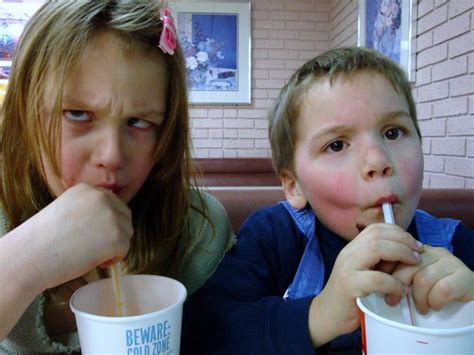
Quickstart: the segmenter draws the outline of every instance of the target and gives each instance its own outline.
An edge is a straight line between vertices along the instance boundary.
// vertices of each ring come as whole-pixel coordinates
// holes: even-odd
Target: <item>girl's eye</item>
[[[333,152],[338,152],[344,149],[346,145],[342,140],[335,140],[326,146],[325,151],[327,151],[329,150]]]
[[[90,116],[88,112],[87,111],[75,110],[64,110],[63,113],[64,117],[69,120],[74,121],[86,121],[90,120]]]
[[[394,127],[387,130],[384,135],[385,135],[386,138],[390,140],[395,140],[397,139],[405,133],[405,132],[402,128],[398,127]]]
[[[141,129],[145,129],[149,128],[152,124],[149,122],[142,119],[136,118],[130,118],[128,121],[128,125],[131,126]]]

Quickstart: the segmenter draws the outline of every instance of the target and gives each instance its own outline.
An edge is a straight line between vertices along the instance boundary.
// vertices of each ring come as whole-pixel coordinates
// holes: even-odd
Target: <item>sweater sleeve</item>
[[[193,209],[191,211],[190,218],[191,242],[182,260],[182,271],[179,279],[186,287],[189,295],[193,294],[212,275],[225,254],[235,243],[235,235],[230,225],[226,211],[219,201],[210,194],[205,192],[193,191],[192,200]]]
[[[460,223],[456,229],[452,240],[453,250],[453,254],[472,270],[474,270],[474,231],[462,223]]]
[[[5,339],[0,341],[0,354],[20,354],[43,353],[69,353],[80,350],[77,332],[73,332],[65,336],[64,343],[57,342],[49,337],[43,321],[44,304],[45,300],[43,294],[40,294],[27,308],[16,324]],[[0,209],[0,238],[9,231],[7,218],[3,210],[4,209]]]
[[[240,354],[244,353],[265,354],[314,354],[308,328],[308,312],[312,297],[285,301],[283,296],[295,273],[305,245],[305,238],[299,234],[283,206],[276,206],[258,211],[247,220],[239,232],[237,244],[226,255],[214,274],[203,287],[186,302],[184,310],[182,342],[182,354]]]

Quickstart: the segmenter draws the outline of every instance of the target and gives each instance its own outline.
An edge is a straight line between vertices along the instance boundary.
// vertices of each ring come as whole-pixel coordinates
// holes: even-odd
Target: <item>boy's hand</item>
[[[466,302],[474,300],[474,273],[465,264],[444,248],[432,247],[425,245],[424,251],[421,255],[421,263],[414,265],[407,265],[400,263],[391,274],[406,285],[412,284],[412,289],[413,297],[417,310],[422,314],[426,314],[430,309],[439,310],[449,303],[457,301]],[[393,305],[398,303],[400,299],[399,295],[387,295],[386,299],[388,303]]]
[[[396,277],[378,268],[381,263],[403,262],[408,265],[416,265],[420,260],[421,244],[408,233],[396,225],[384,224],[370,224],[339,253],[332,272],[327,284],[319,296],[314,298],[311,304],[309,312],[309,323],[310,335],[315,347],[322,345],[340,335],[354,331],[360,326],[359,315],[359,310],[356,304],[356,298],[366,296],[371,293],[376,292],[388,293],[403,297],[408,290],[407,286]]]

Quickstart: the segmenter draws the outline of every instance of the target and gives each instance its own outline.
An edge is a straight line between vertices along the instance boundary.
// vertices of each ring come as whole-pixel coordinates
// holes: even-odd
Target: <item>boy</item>
[[[259,210],[248,219],[239,232],[237,245],[227,254],[211,279],[187,304],[183,324],[184,350],[195,353],[308,354],[333,352],[348,353],[360,350],[359,318],[355,298],[374,292],[385,293],[387,303],[394,305],[412,288],[417,309],[422,313],[441,308],[449,302],[474,300],[474,232],[458,221],[436,218],[416,209],[422,191],[423,163],[420,132],[416,121],[416,111],[409,84],[402,70],[385,56],[363,48],[334,49],[311,60],[298,70],[283,89],[271,114],[269,131],[274,168],[280,178],[287,201]],[[384,224],[381,204],[391,202],[397,225]],[[193,319],[187,318],[189,308],[193,310]]]

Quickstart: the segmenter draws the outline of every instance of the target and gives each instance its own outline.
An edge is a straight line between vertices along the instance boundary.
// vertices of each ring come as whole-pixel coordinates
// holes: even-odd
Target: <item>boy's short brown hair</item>
[[[349,77],[363,71],[381,74],[391,83],[396,92],[404,96],[408,104],[409,113],[413,121],[419,137],[421,136],[417,122],[416,107],[412,96],[410,84],[404,71],[393,61],[379,52],[365,48],[357,47],[339,48],[328,51],[308,61],[293,74],[289,81],[283,88],[269,116],[269,136],[271,147],[273,164],[276,174],[280,175],[283,168],[293,170],[293,160],[296,141],[296,122],[299,115],[303,97],[315,82],[323,78],[328,78],[332,84],[334,77],[341,76]]]

